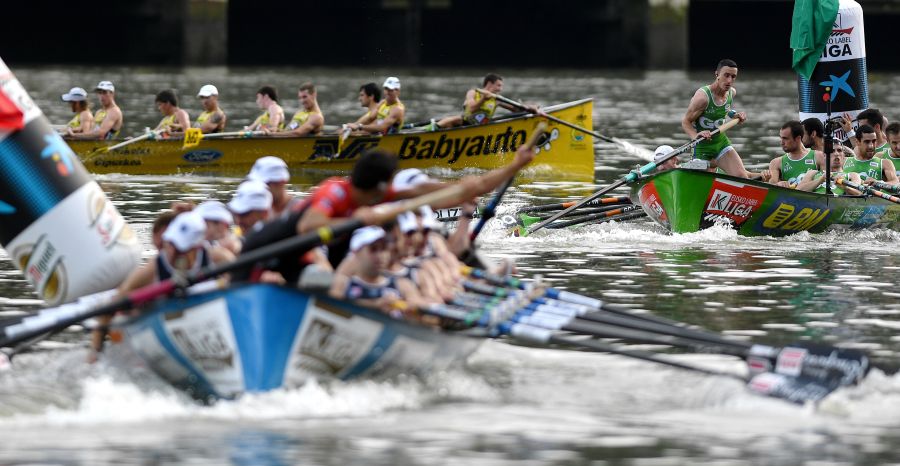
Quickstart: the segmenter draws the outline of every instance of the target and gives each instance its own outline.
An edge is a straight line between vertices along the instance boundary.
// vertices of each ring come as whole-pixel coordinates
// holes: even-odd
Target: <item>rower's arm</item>
[[[376,119],[376,112],[374,109],[370,109],[370,110],[360,117],[355,123],[363,125],[364,124],[368,124],[372,122]]]
[[[780,166],[782,161],[781,157],[777,157],[771,161],[769,165],[769,170],[771,174],[771,177],[768,182],[771,184],[775,184],[782,180]]]
[[[385,118],[379,123],[364,124],[358,129],[371,133],[384,133],[397,122],[403,120],[404,110],[398,106],[393,108]]]
[[[282,131],[269,133],[268,136],[277,138],[307,136],[305,135],[315,134],[324,124],[324,118],[319,114],[312,114],[305,123],[291,130]]]
[[[94,119],[92,114],[88,111],[81,112],[81,133],[88,133],[92,132],[94,125]]]
[[[797,190],[810,192],[816,189],[824,180],[824,175],[818,175],[814,172],[810,171],[803,177],[802,181],[799,182],[796,187]]]
[[[173,126],[177,126],[177,128],[173,128],[173,132],[177,131],[183,133],[186,129],[191,127],[188,113],[182,109],[176,113],[176,124]]]
[[[279,112],[278,109],[274,109],[270,107],[269,112],[269,122],[267,126],[271,129],[277,131],[281,125],[283,118],[283,112]]]
[[[208,134],[214,132],[224,123],[225,119],[225,114],[221,112],[217,112],[210,115],[209,119],[200,125],[199,128],[203,134]]]
[[[688,108],[682,120],[681,125],[683,130],[692,140],[696,138],[698,134],[697,130],[693,127],[694,122],[698,120],[708,105],[708,100],[705,93],[701,90],[698,89],[695,93],[691,100]]]
[[[477,93],[474,89],[470,89],[467,93],[465,99],[465,106],[467,110],[471,113],[477,111],[478,109],[484,102],[489,97],[482,93],[479,98],[475,98]]]
[[[882,159],[882,168],[884,177],[884,181],[892,185],[896,185],[900,184],[900,180],[897,175],[895,167],[891,161],[886,159]]]

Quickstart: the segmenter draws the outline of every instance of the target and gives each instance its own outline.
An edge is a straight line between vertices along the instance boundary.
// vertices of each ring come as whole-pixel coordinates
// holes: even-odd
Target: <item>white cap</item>
[[[233,216],[226,206],[222,202],[216,201],[205,201],[197,206],[193,211],[197,213],[205,220],[223,222],[229,225],[233,225]]]
[[[420,207],[419,211],[422,217],[422,224],[423,228],[427,229],[434,230],[440,227],[440,225],[435,218],[435,214],[433,210],[429,206],[425,205]]]
[[[205,238],[206,228],[206,224],[203,218],[195,212],[185,212],[175,217],[162,235],[162,239],[172,244],[181,252],[185,252],[200,245]]]
[[[400,81],[397,77],[388,77],[385,81],[383,85],[384,88],[391,89],[399,89],[401,88]]]
[[[358,251],[362,248],[371,244],[385,237],[385,232],[381,227],[375,226],[368,226],[356,230],[353,234],[350,243],[350,249],[354,252]]]
[[[95,87],[95,91],[98,90],[108,91],[111,92],[115,92],[115,89],[111,81],[102,81],[98,83],[99,84]]]
[[[417,168],[410,168],[399,171],[393,178],[392,185],[393,191],[401,191],[411,189],[423,183],[436,181]]]
[[[85,101],[87,98],[87,92],[83,88],[77,87],[72,87],[69,92],[61,96],[62,100],[67,102],[80,101]]]
[[[233,213],[242,214],[256,210],[263,210],[267,211],[271,208],[272,202],[272,195],[266,184],[260,181],[250,180],[240,184],[231,201],[229,202],[228,207]]]
[[[658,162],[665,156],[674,151],[674,148],[668,145],[660,145],[654,152],[654,163]]]
[[[210,84],[206,84],[201,87],[196,97],[207,97],[215,95],[218,96],[218,91],[215,86]]]
[[[398,215],[397,220],[398,225],[402,233],[404,234],[416,231],[419,229],[418,221],[415,215],[411,212],[404,212]]]
[[[290,176],[289,170],[285,161],[280,158],[273,156],[265,156],[256,160],[247,177],[250,180],[256,180],[264,183],[277,182],[285,182],[289,180]]]

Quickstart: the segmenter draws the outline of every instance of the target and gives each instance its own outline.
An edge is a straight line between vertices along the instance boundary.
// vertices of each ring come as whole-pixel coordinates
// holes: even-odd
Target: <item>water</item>
[[[754,396],[732,379],[699,375],[614,356],[517,346],[489,341],[460,370],[419,379],[310,384],[300,389],[250,396],[209,406],[197,405],[121,354],[91,367],[85,363],[82,333],[76,328],[38,346],[38,351],[17,356],[15,368],[0,375],[0,464],[401,464],[576,464],[580,465],[759,464],[795,465],[900,463],[894,447],[900,439],[900,378],[875,370],[860,386],[838,391],[815,409]],[[483,251],[494,257],[514,257],[522,274],[540,274],[554,285],[757,341],[777,344],[809,338],[864,348],[886,365],[898,365],[897,273],[900,261],[894,252],[900,233],[884,231],[794,235],[788,238],[743,238],[724,228],[673,236],[647,221],[541,232],[526,238],[509,238],[502,230],[488,227],[481,238]],[[54,123],[64,123],[71,115],[57,96],[75,85],[89,88],[102,78],[115,81],[130,135],[158,122],[152,95],[169,86],[191,96],[206,81],[218,86],[233,129],[254,119],[253,93],[261,84],[276,84],[289,113],[296,108],[293,89],[306,79],[317,83],[328,125],[354,120],[360,113],[354,97],[360,84],[398,74],[411,121],[457,112],[464,89],[479,83],[481,70],[231,69],[42,69],[19,69],[16,73]],[[710,80],[712,74],[506,70],[506,95],[544,104],[595,97],[595,129],[648,147],[685,142],[678,123],[694,89]],[[796,84],[792,75],[741,73],[736,101],[751,119],[730,134],[747,164],[758,169],[780,152],[777,135],[782,122],[796,117]],[[240,180],[228,178],[108,176],[98,179],[149,249],[149,222],[173,200],[227,199]],[[606,144],[597,145],[595,185],[542,178],[519,185],[509,193],[501,209],[580,198],[639,163]],[[0,316],[23,313],[39,305],[5,254],[0,266]],[[899,77],[871,75],[871,100],[882,109],[897,108]],[[729,357],[705,354],[678,354],[677,360],[737,373],[742,365]],[[304,195],[319,178],[312,176],[294,183],[294,192]],[[198,105],[189,97],[185,106],[196,116]]]

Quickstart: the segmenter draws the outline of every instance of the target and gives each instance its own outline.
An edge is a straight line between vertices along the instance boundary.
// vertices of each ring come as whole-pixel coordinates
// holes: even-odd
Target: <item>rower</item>
[[[860,195],[860,192],[851,188],[835,184],[834,180],[840,178],[845,178],[857,184],[862,182],[858,173],[848,173],[841,168],[845,166],[846,160],[846,152],[835,148],[831,155],[832,181],[830,181],[832,193],[836,195]],[[800,179],[796,186],[797,190],[820,193],[822,194],[826,193],[825,176],[825,171],[823,167],[821,170],[809,170]]]
[[[95,90],[102,108],[94,114],[94,124],[92,130],[87,132],[76,133],[67,128],[67,134],[70,139],[112,139],[117,137],[123,125],[123,115],[120,109],[115,102],[115,86],[109,81],[102,81],[96,86]]]
[[[136,289],[177,276],[198,272],[201,268],[234,260],[234,255],[224,248],[208,245],[205,241],[206,223],[198,213],[186,212],[175,217],[163,233],[161,247],[155,259],[148,262],[131,273],[117,289],[121,297]],[[101,351],[111,317],[99,318],[100,327],[92,332],[91,347],[94,351],[88,358],[92,361],[96,359],[96,353]]]
[[[367,109],[366,113],[357,119],[355,123],[361,124],[370,116],[373,120],[376,116],[381,102],[381,91],[376,84],[370,82],[360,87],[358,96],[358,100],[361,106]]]
[[[467,91],[463,105],[463,115],[447,117],[437,122],[433,121],[425,129],[433,131],[439,129],[461,126],[478,125],[485,124],[490,122],[498,105],[513,112],[518,109],[504,102],[497,102],[496,95],[503,91],[503,79],[499,74],[489,73],[483,79],[482,89],[471,89]],[[534,114],[538,114],[538,108],[528,105],[527,110]]]
[[[324,127],[324,118],[317,102],[315,85],[308,82],[301,85],[298,92],[298,98],[301,108],[296,112],[285,130],[281,131],[271,131],[264,129],[267,135],[273,137],[290,137],[312,135],[319,135]]]
[[[178,106],[178,100],[174,90],[168,89],[160,92],[156,95],[155,102],[158,109],[163,116],[159,123],[155,129],[157,131],[161,131],[170,135],[177,133],[183,133],[185,129],[190,127],[190,120],[187,112]]]
[[[215,200],[209,200],[198,205],[193,211],[200,215],[206,221],[206,234],[205,239],[208,244],[212,246],[220,246],[225,248],[235,254],[239,253],[241,245],[240,240],[232,233],[231,228],[234,223],[233,215],[223,203]]]
[[[674,151],[674,147],[667,145],[660,145],[654,152],[654,163],[658,164],[656,168],[656,172],[663,172],[677,168],[678,161],[677,156],[673,156],[661,164],[660,161],[667,155]]]
[[[228,206],[229,210],[233,213],[237,224],[240,229],[238,235],[245,238],[252,233],[262,228],[263,223],[269,219],[272,203],[272,195],[265,183],[255,180],[248,180],[240,184]]]
[[[385,98],[379,105],[374,115],[369,112],[356,123],[349,124],[351,130],[369,134],[380,134],[384,135],[397,133],[403,124],[405,113],[405,107],[399,98],[401,85],[399,79],[395,77],[389,77],[384,82],[383,87]]]
[[[783,124],[779,133],[783,154],[773,159],[769,165],[770,176],[769,183],[784,187],[796,186],[806,173],[810,170],[824,170],[824,155],[811,148],[807,148],[803,143],[804,126],[801,122],[793,120]]]
[[[223,132],[226,125],[227,118],[224,112],[218,105],[218,90],[213,84],[206,84],[200,88],[197,96],[201,101],[202,106],[204,110],[197,118],[193,127],[200,129],[202,133],[206,134]]]
[[[875,181],[883,181],[889,184],[896,185],[900,183],[896,174],[896,170],[892,162],[875,156],[875,152],[877,141],[876,131],[871,125],[863,124],[858,127],[855,134],[857,141],[854,157],[847,159],[843,166],[844,171],[850,173],[859,173],[864,183],[870,184]]]
[[[857,116],[857,120],[858,126],[867,125],[873,128],[876,137],[875,144],[875,152],[877,153],[889,148],[890,146],[884,134],[883,130],[885,126],[885,119],[882,113],[877,108],[870,108],[860,112]],[[841,121],[841,125],[846,135],[846,141],[850,142],[853,148],[857,147],[859,139],[854,137],[858,134],[858,129],[854,131],[852,125],[852,120],[848,114],[844,114]]]
[[[723,59],[717,64],[714,82],[698,89],[690,101],[689,107],[682,120],[682,128],[692,140],[699,136],[705,139],[694,147],[693,158],[708,161],[714,161],[726,174],[744,178],[757,178],[761,175],[746,170],[740,157],[725,134],[720,132],[714,136],[710,133],[724,123],[726,116],[735,117],[744,122],[747,118],[745,112],[737,112],[733,110],[736,91],[733,85],[738,73],[737,63],[729,59]]]
[[[67,130],[71,130],[71,133],[76,134],[80,133],[91,132],[94,122],[94,118],[90,110],[90,106],[87,97],[87,93],[83,88],[77,87],[72,87],[68,93],[62,95],[61,98],[64,102],[69,102],[74,116],[67,124]]]
[[[297,206],[301,202],[300,198],[290,195],[287,190],[287,183],[290,178],[290,174],[287,164],[280,158],[273,156],[265,156],[256,160],[249,173],[246,179],[259,181],[265,183],[272,195],[272,205],[269,218],[273,218],[287,215],[293,207]]]
[[[900,123],[896,122],[888,124],[885,130],[886,136],[889,144],[888,148],[876,154],[878,156],[893,163],[895,169],[900,170]]]
[[[407,303],[414,306],[424,303],[413,283],[408,279],[385,273],[390,265],[390,247],[385,230],[376,226],[369,226],[358,229],[354,232],[350,241],[350,254],[336,271],[329,292],[331,296],[340,299],[348,299],[389,312],[395,311],[401,298]]]
[[[264,111],[252,124],[244,128],[244,130],[251,131],[261,130],[276,131],[280,130],[284,128],[284,112],[282,108],[278,103],[278,98],[276,89],[271,86],[263,86],[257,91],[256,98],[256,104],[260,109]]]

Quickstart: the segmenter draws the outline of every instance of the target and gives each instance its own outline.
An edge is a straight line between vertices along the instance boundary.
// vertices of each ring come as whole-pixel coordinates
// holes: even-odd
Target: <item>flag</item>
[[[839,0],[796,0],[794,7],[790,40],[790,46],[793,51],[792,68],[800,75],[809,80],[827,42],[832,30],[839,8]]]

